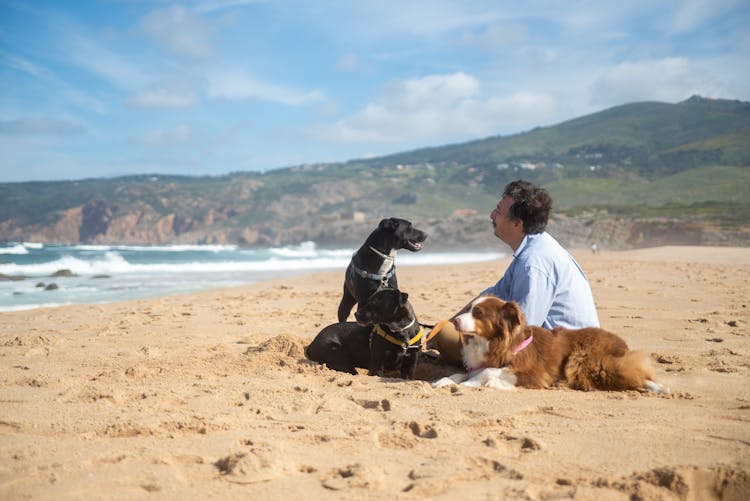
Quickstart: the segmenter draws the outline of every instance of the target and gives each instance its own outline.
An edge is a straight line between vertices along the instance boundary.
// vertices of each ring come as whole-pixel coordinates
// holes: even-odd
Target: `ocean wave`
[[[24,311],[39,308],[52,308],[64,306],[68,305],[73,303],[25,303],[27,304],[11,305],[0,305],[0,312]]]
[[[234,286],[286,276],[324,270],[346,270],[354,249],[319,249],[312,242],[300,245],[273,249],[240,249],[218,253],[204,252],[206,246],[189,246],[199,251],[166,253],[135,250],[135,246],[79,246],[45,245],[43,250],[35,250],[26,255],[7,255],[0,267],[0,274],[27,276],[29,280],[0,282],[0,312],[84,303],[98,303],[187,292],[210,288]],[[404,251],[399,253],[396,261],[398,266],[446,265],[492,260],[504,257],[503,253],[436,253],[426,252],[412,253]],[[45,278],[62,269],[69,269],[75,276],[49,280]],[[36,283],[51,281],[60,286],[55,291],[46,291]],[[106,276],[106,280],[98,280],[99,276]],[[224,251],[228,247],[218,246]]]
[[[41,276],[47,276],[65,268],[73,273],[81,275],[91,275],[117,273],[127,273],[132,265],[125,260],[122,256],[115,252],[105,252],[102,258],[91,260],[85,260],[69,255],[65,255],[55,260],[42,263],[23,264],[13,263],[0,264],[0,273],[8,275]]]
[[[77,275],[88,275],[150,274],[157,273],[180,274],[192,274],[218,272],[252,272],[318,269],[346,266],[348,261],[342,258],[328,257],[288,259],[272,258],[260,260],[248,260],[192,261],[176,263],[166,262],[142,263],[130,263],[121,255],[114,251],[107,251],[101,258],[88,260],[66,255],[50,262],[31,264],[20,264],[12,263],[0,264],[0,273],[7,275],[48,276],[59,270],[66,269]]]
[[[191,252],[205,252],[209,253],[230,252],[234,252],[238,250],[238,245],[191,244],[177,245],[123,245],[115,244],[111,245],[105,244],[80,244],[69,246],[57,245],[49,247],[64,251],[74,252],[78,251],[97,252],[115,251],[128,252],[168,252],[172,253]]]
[[[213,253],[226,252],[233,252],[238,249],[238,245],[190,244],[179,244],[177,245],[154,245],[148,246],[126,245],[117,245],[110,247],[114,250],[145,252],[209,252]]]
[[[285,258],[316,258],[320,257],[335,258],[345,257],[350,258],[355,249],[319,249],[315,242],[307,241],[297,245],[292,245],[284,247],[274,248],[268,249],[268,253],[273,256],[277,256]]]
[[[82,244],[71,247],[73,249],[81,250],[86,251],[102,251],[102,252],[106,251],[111,250],[111,246],[107,245]]]
[[[24,264],[10,263],[0,264],[0,273],[8,275],[20,275],[36,277],[48,276],[62,269],[66,269],[77,275],[166,274],[192,274],[224,272],[249,272],[298,271],[339,268],[343,269],[347,266],[351,256],[348,250],[344,252],[313,252],[309,250],[296,253],[282,253],[262,259],[190,260],[182,262],[167,262],[133,263],[128,261],[119,253],[113,250],[104,252],[100,257],[89,259],[67,255],[46,263]],[[397,258],[397,264],[401,266],[412,266],[454,264],[492,260],[501,258],[504,254],[472,253],[425,253],[415,254],[405,253]]]
[[[15,255],[24,255],[30,252],[24,244],[14,244],[9,247],[0,247],[0,254]]]
[[[285,257],[304,258],[316,257],[318,253],[315,242],[308,241],[295,246],[290,246],[279,248],[272,248],[268,251],[273,255]]]
[[[399,265],[412,266],[420,266],[439,265],[483,262],[497,260],[504,258],[508,254],[502,253],[476,252],[438,253],[431,253],[427,252],[413,253],[406,252],[404,253],[399,253],[396,262]]]

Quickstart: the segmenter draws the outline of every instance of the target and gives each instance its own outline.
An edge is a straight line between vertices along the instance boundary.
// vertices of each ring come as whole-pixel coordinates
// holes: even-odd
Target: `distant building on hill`
[[[467,208],[458,208],[460,209],[456,209],[452,212],[452,216],[472,216],[477,214],[477,211],[475,209]]]

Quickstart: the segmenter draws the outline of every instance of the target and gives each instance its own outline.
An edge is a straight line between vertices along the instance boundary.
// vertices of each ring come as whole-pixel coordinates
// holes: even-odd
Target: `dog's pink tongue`
[[[420,250],[422,246],[422,244],[418,242],[414,241],[410,241],[410,243],[415,249]]]

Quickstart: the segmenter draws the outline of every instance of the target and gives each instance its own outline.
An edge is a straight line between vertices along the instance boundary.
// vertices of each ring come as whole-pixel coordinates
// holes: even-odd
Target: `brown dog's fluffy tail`
[[[594,390],[620,391],[645,389],[647,380],[653,380],[653,371],[651,367],[649,355],[642,351],[626,351],[623,356],[604,355],[598,361],[581,353],[572,353],[568,361],[565,372],[567,382],[571,388],[587,391]]]
[[[623,357],[614,357],[612,361],[615,379],[612,383],[619,387],[612,389],[631,390],[635,390],[644,389],[647,380],[653,380],[653,372],[649,355],[643,351],[638,350],[626,352]]]

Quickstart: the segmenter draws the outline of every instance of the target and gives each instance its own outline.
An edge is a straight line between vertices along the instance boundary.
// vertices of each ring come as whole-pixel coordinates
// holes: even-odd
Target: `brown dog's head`
[[[454,317],[453,322],[456,328],[462,336],[462,356],[464,363],[468,369],[474,369],[485,366],[499,367],[508,363],[512,354],[512,348],[522,340],[525,318],[518,304],[514,302],[506,302],[494,296],[482,296],[474,301],[467,312]]]

